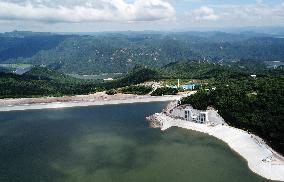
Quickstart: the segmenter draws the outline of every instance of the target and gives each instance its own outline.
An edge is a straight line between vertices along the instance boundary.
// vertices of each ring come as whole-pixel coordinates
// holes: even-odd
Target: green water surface
[[[158,129],[149,128],[145,117],[161,110],[165,107],[167,103],[142,103],[132,104],[53,109],[26,111],[0,112],[0,182],[253,182],[268,181],[250,171],[245,161],[221,141],[204,134],[183,129],[173,128],[163,132]]]

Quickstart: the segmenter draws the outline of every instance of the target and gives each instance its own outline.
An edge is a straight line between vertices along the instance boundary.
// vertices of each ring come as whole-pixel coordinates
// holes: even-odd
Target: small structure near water
[[[194,123],[214,127],[212,126],[223,125],[227,125],[227,124],[224,120],[218,113],[218,111],[213,108],[208,107],[206,111],[203,111],[195,109],[190,105],[179,105],[179,101],[175,101],[170,103],[169,103],[162,113],[157,113],[146,118],[150,121],[150,127],[155,128],[160,128],[163,130],[169,128],[168,123],[168,122],[160,119],[165,117],[170,118],[181,123],[186,124]]]
[[[208,112],[206,112],[202,111],[198,112],[194,115],[192,109],[185,109],[184,112],[184,118],[185,120],[199,123],[204,123],[209,122],[208,116]]]
[[[179,101],[175,101],[173,102],[172,102],[164,109],[162,113],[174,119],[179,119],[186,122],[192,122],[202,124],[208,124],[212,126],[226,124],[224,120],[219,116],[218,111],[213,108],[209,107],[208,107],[206,111],[199,110],[195,109],[190,105],[179,105]],[[157,123],[156,122],[156,127],[159,127]]]
[[[181,119],[192,122],[201,123],[208,123],[209,121],[208,112],[206,111],[202,111],[194,109],[189,105],[181,105],[183,106],[178,106],[172,109],[170,113],[169,114],[173,117]]]

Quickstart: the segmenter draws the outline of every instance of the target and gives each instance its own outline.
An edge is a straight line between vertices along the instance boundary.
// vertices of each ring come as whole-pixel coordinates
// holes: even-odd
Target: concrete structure
[[[200,112],[196,119],[196,122],[199,123],[205,123],[209,122],[208,115],[208,113],[206,112]]]
[[[172,110],[170,114],[171,115],[176,118],[182,119],[187,121],[199,123],[208,123],[209,121],[209,116],[207,111],[202,111],[194,109],[190,106],[188,105],[186,106],[179,106],[173,109]]]
[[[199,123],[205,123],[209,122],[208,116],[208,112],[202,112],[204,111],[196,112],[195,115],[193,113],[191,109],[185,109],[184,112],[184,118],[185,120],[194,122]]]
[[[184,112],[184,119],[188,121],[192,120],[192,111],[189,109],[185,109]]]

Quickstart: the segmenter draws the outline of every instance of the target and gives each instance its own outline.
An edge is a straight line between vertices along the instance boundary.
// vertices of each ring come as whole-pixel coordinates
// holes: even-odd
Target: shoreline
[[[107,95],[103,92],[87,95],[68,96],[58,97],[53,97],[31,98],[7,99],[0,99],[0,112],[19,111],[28,110],[51,109],[60,108],[81,107],[90,106],[109,105],[124,104],[137,103],[160,102],[172,101],[177,100],[181,97],[180,95],[168,96],[155,96],[143,95],[141,96],[137,95],[125,94]]]
[[[237,128],[232,127],[226,124],[222,125],[220,124],[216,125],[204,124],[200,124],[170,117],[168,112],[163,113],[156,113],[148,118],[151,122],[152,127],[159,128],[164,131],[172,127],[177,127],[200,132],[207,134],[223,141],[233,150],[246,160],[250,169],[255,173],[265,178],[272,180],[284,181],[284,157],[279,154],[270,147],[259,137]],[[145,95],[141,96],[128,94],[107,95],[103,92],[95,93],[96,94],[71,96],[57,97],[36,98],[4,99],[0,100],[0,112],[19,111],[30,110],[49,109],[64,108],[77,107],[92,106],[109,105],[124,104],[137,103],[160,102],[172,101],[180,99],[183,95],[167,96],[153,96]],[[224,120],[217,114],[214,120]],[[170,104],[166,111],[175,107]],[[214,111],[209,111],[212,112],[218,112]]]
[[[233,151],[237,152],[240,156],[246,160],[250,169],[255,173],[269,180],[284,181],[284,157],[275,151],[270,147],[259,137],[255,135],[249,133],[243,130],[232,127],[226,124],[222,125],[221,124],[213,126],[209,124],[201,124],[187,121],[170,117],[166,114],[162,113],[157,113],[147,118],[151,121],[151,126],[155,128],[159,128],[164,131],[172,127],[177,127],[185,129],[192,130],[204,133],[214,137],[221,140],[227,144]]]

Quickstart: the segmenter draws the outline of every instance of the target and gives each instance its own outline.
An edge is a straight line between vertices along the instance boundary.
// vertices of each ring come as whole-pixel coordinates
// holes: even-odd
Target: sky
[[[3,32],[17,30],[42,31],[51,32],[87,32],[110,31],[125,31],[129,30],[138,31],[148,30],[169,31],[175,31],[198,30],[228,28],[249,27],[255,26],[260,27],[275,26],[280,27],[284,27],[284,0],[0,0],[0,31]]]

